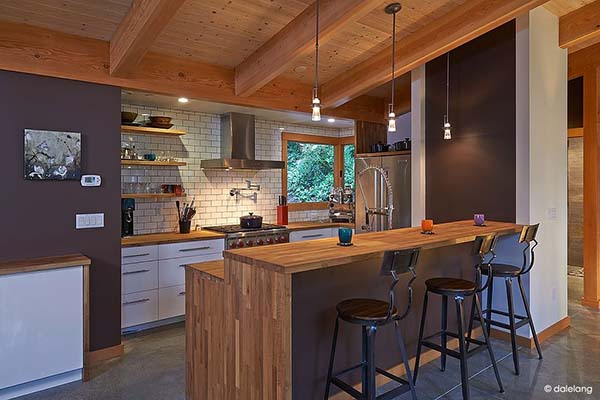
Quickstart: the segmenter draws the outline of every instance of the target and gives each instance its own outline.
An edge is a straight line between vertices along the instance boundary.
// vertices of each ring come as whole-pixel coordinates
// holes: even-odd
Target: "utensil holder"
[[[191,221],[179,221],[179,232],[182,234],[188,234],[190,233],[191,225]]]
[[[277,207],[277,224],[280,225],[287,225],[288,223],[288,206],[286,205],[281,205]]]

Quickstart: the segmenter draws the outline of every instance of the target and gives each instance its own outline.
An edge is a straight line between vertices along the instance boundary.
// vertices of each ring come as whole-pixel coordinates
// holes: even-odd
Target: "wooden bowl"
[[[138,114],[134,112],[121,112],[121,118],[122,122],[127,123],[131,123],[137,118]]]
[[[171,117],[161,116],[149,116],[150,120],[153,124],[157,124],[166,125],[170,123],[172,118]]]

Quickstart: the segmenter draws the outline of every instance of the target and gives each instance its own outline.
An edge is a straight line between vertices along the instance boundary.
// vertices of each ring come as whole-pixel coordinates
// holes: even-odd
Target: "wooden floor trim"
[[[569,316],[566,317],[542,331],[538,333],[538,339],[541,343],[553,336],[568,328],[570,326],[571,320]],[[535,343],[533,338],[524,337],[524,336],[517,335],[517,344],[522,347],[533,349],[535,348]],[[492,337],[503,341],[510,342],[510,333],[506,331],[503,331],[493,328],[492,327],[491,334]]]
[[[94,351],[90,351],[87,355],[86,360],[86,365],[90,367],[98,364],[103,361],[122,356],[124,353],[124,344],[121,344],[109,347]]]

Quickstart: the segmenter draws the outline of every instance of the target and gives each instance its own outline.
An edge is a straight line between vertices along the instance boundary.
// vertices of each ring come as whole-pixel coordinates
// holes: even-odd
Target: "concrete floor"
[[[542,344],[544,359],[539,361],[534,351],[520,349],[521,375],[517,377],[512,372],[513,365],[509,344],[494,340],[494,350],[506,392],[499,393],[486,353],[480,353],[470,360],[471,388],[471,400],[490,399],[520,400],[530,399],[600,399],[600,311],[587,309],[579,305],[582,294],[582,278],[569,277],[569,314],[572,319],[572,327]],[[129,336],[125,341],[125,357],[104,364],[93,371],[93,379],[87,383],[77,382],[19,398],[23,400],[175,400],[185,399],[184,352],[184,334],[183,323],[146,333]],[[439,372],[437,361],[421,367],[417,387],[419,399],[461,399],[459,362],[449,357],[446,372]],[[546,393],[543,388],[547,385],[592,386],[593,394],[577,393]],[[409,399],[411,395],[405,394],[400,399]]]

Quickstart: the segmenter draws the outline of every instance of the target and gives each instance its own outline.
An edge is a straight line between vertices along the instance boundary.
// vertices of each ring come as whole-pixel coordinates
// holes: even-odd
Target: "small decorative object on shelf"
[[[483,214],[474,214],[474,225],[477,226],[485,226],[485,215]]]
[[[433,234],[434,223],[432,219],[423,219],[421,222],[422,234]]]

